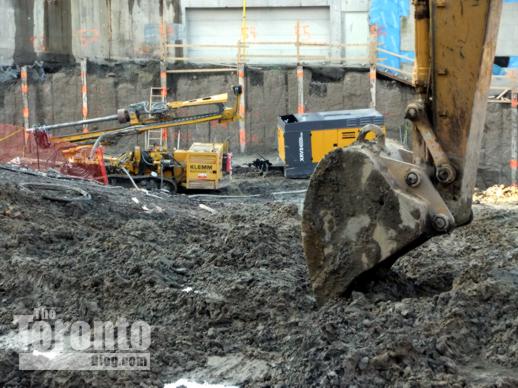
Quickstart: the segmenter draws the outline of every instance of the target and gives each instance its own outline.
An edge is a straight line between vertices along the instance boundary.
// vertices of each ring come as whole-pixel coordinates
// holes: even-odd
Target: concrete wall
[[[15,9],[12,5],[11,0],[0,0],[0,15],[2,15],[2,28],[0,28],[0,65],[9,65],[13,63],[13,60],[15,48],[16,21],[15,20]]]
[[[171,35],[173,29],[174,9],[173,0],[133,0],[129,1],[103,0],[76,1],[72,12],[74,33],[73,38],[74,55],[95,60],[110,59],[121,60],[156,57],[160,56],[160,41],[161,27]]]
[[[330,14],[328,5],[318,7],[247,7],[246,41],[251,44],[246,50],[247,64],[260,64],[264,65],[283,64],[297,65],[297,48],[295,43],[299,37],[301,41],[324,42],[330,42]],[[186,13],[186,37],[185,42],[189,45],[195,45],[184,50],[185,56],[195,63],[222,63],[235,64],[239,53],[237,43],[242,40],[242,8],[214,8],[187,8]],[[298,49],[301,56],[307,55],[325,57],[329,56],[329,47],[309,46],[303,46]],[[291,42],[291,44],[282,44],[256,45],[255,42]],[[208,45],[223,45],[228,47],[205,47]],[[367,22],[366,11],[364,17]],[[364,31],[368,31],[367,25]]]
[[[23,64],[31,64],[37,59],[60,62],[71,61],[75,58],[87,57],[91,60],[101,62],[107,59],[118,60],[127,60],[157,58],[160,54],[160,35],[162,30],[172,40],[175,33],[175,8],[178,12],[179,0],[73,0],[0,0],[0,15],[2,15],[2,27],[0,31],[0,65]]]
[[[370,0],[285,0],[281,2],[274,0],[247,0],[247,6],[249,10],[271,8],[304,8],[325,7],[329,9],[329,42],[339,43],[344,41],[344,31],[346,27],[344,23],[347,19],[345,15],[352,12],[363,12],[367,13],[369,9]],[[182,23],[179,28],[185,32],[188,28],[185,24],[187,20],[188,10],[214,8],[223,10],[228,9],[236,10],[242,7],[242,0],[183,0],[181,3],[181,16]],[[340,57],[344,55],[343,50],[338,47],[330,49],[329,55],[333,57]],[[368,26],[365,30],[364,44],[368,42]],[[184,33],[181,37],[189,40],[188,34]],[[238,33],[235,38],[235,42],[241,38]],[[272,61],[282,62],[279,58]],[[295,41],[295,36],[288,40]],[[282,38],[277,39],[282,41]]]
[[[0,15],[2,15],[2,29],[0,29],[0,65],[23,64],[31,64],[37,59],[63,61],[86,57],[93,61],[102,62],[108,59],[117,60],[126,60],[158,58],[160,54],[160,35],[162,30],[171,42],[186,41],[186,10],[190,8],[241,8],[242,0],[127,0],[0,0]],[[248,0],[249,9],[260,7],[328,7],[330,11],[330,42],[340,42],[343,38],[343,22],[345,13],[349,12],[368,11],[369,0],[288,0],[281,2],[270,0]],[[341,56],[341,48],[336,48],[331,51],[331,56]],[[368,31],[364,31],[367,39]],[[169,53],[174,56],[174,51]]]
[[[50,61],[71,61],[75,58],[87,57],[91,60],[101,62],[107,59],[120,60],[127,60],[157,58],[160,53],[160,35],[162,30],[171,42],[185,41],[187,28],[186,23],[186,10],[194,8],[240,8],[243,0],[73,0],[0,0],[0,15],[2,15],[2,28],[0,28],[0,65],[29,64],[38,59]],[[354,12],[363,12],[369,9],[369,0],[286,0],[281,2],[273,0],[248,0],[248,7],[330,7],[330,42],[340,42],[344,40],[346,14]],[[516,24],[518,13],[518,3],[505,3],[497,52],[498,56],[518,55],[518,28]],[[402,41],[406,46],[413,41],[413,22],[409,19],[407,28],[403,28]],[[331,51],[331,56],[339,56],[343,54],[339,47]]]
[[[504,3],[503,6],[502,18],[497,47],[497,56],[518,56],[518,50],[518,3]]]

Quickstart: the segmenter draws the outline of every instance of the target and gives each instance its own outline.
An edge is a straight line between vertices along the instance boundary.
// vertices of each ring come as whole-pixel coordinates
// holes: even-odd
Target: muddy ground
[[[283,386],[518,387],[518,203],[474,205],[475,220],[471,225],[434,239],[399,260],[385,277],[361,286],[349,300],[335,300],[318,309],[309,286],[300,238],[300,218],[298,208],[303,194],[271,194],[304,189],[306,181],[285,181],[281,176],[263,177],[240,175],[225,195],[262,195],[245,198],[188,197],[184,195],[160,198],[121,188],[106,188],[90,183],[57,181],[82,187],[92,195],[91,201],[65,203],[49,200],[19,187],[19,182],[54,182],[58,180],[0,170],[0,386],[160,386],[180,379],[251,387]],[[115,372],[19,371],[17,344],[9,341],[16,328],[12,315],[29,314],[38,306],[54,306],[59,317],[68,321],[115,320],[123,315],[130,321],[143,320],[152,325],[150,372]]]

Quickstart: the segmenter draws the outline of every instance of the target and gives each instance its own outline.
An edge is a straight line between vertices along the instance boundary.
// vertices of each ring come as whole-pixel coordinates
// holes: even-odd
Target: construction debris
[[[209,212],[212,214],[217,214],[217,211],[214,209],[206,205],[202,204],[199,205],[200,208]]]
[[[518,187],[516,186],[495,185],[483,191],[479,191],[475,192],[474,197],[474,201],[478,201],[480,203],[492,203],[496,204],[503,203],[514,203],[518,204]]]

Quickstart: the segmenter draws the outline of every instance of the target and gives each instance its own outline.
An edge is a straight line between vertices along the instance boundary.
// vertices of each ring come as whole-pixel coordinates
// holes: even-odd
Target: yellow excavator
[[[502,0],[412,0],[415,11],[416,59],[414,73],[416,100],[406,109],[406,118],[413,124],[411,151],[386,138],[379,127],[372,125],[363,128],[357,141],[353,146],[333,150],[319,163],[311,179],[304,203],[302,231],[304,249],[312,286],[319,303],[347,294],[356,286],[389,267],[401,256],[435,235],[448,233],[453,229],[470,223],[472,219],[472,197],[475,185],[489,90],[502,6]],[[369,133],[378,135],[375,141],[366,140]]]
[[[151,130],[160,133],[168,128],[190,125],[213,121],[221,123],[234,121],[238,118],[239,106],[239,96],[242,92],[241,86],[234,86],[235,103],[233,107],[223,106],[228,100],[228,93],[185,101],[157,102],[141,102],[118,110],[117,114],[108,116],[73,122],[50,125],[43,125],[28,129],[33,134],[38,147],[45,148],[56,146],[64,156],[71,171],[92,167],[106,170],[106,179],[112,184],[122,184],[130,182],[135,185],[141,185],[147,188],[162,188],[174,192],[180,187],[186,189],[217,190],[227,185],[231,174],[231,157],[228,141],[221,143],[193,143],[188,150],[169,149],[160,138],[146,150],[137,145],[133,149],[118,156],[99,156],[100,145],[115,137],[137,134],[149,134]],[[124,126],[83,133],[75,133],[63,135],[52,135],[51,131],[115,121]],[[187,115],[179,113],[195,109],[198,113]]]

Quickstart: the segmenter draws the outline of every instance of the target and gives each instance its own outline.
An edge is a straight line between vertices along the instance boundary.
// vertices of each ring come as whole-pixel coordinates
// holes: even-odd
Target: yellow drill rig
[[[416,28],[416,60],[414,78],[417,94],[416,101],[408,106],[406,117],[413,125],[413,144],[411,152],[386,138],[379,127],[370,124],[362,130],[356,145],[332,151],[321,161],[311,179],[304,206],[302,231],[305,254],[312,286],[319,302],[345,294],[372,274],[391,266],[397,258],[435,235],[448,232],[471,221],[472,217],[471,205],[475,185],[493,63],[502,6],[501,0],[414,0]],[[368,141],[366,136],[369,132],[377,135],[377,141]]]
[[[178,188],[191,189],[214,190],[220,189],[228,183],[231,173],[231,155],[228,142],[220,143],[193,143],[188,150],[170,149],[166,145],[154,144],[145,150],[136,144],[133,149],[118,156],[102,156],[102,163],[97,156],[100,145],[115,137],[147,133],[175,127],[191,125],[213,121],[221,123],[234,121],[238,118],[240,94],[243,92],[240,86],[234,86],[235,102],[233,107],[223,106],[228,100],[228,93],[186,101],[158,102],[153,103],[141,102],[119,110],[115,115],[79,121],[30,128],[28,132],[33,133],[38,147],[47,148],[54,145],[59,148],[70,166],[77,167],[99,166],[101,163],[106,170],[109,183],[120,184],[130,181],[148,188],[165,188],[174,193]],[[127,126],[82,133],[76,133],[64,135],[50,135],[53,130],[78,127],[88,124],[95,124],[114,121]],[[179,112],[196,108],[216,110],[211,112],[180,116]]]

